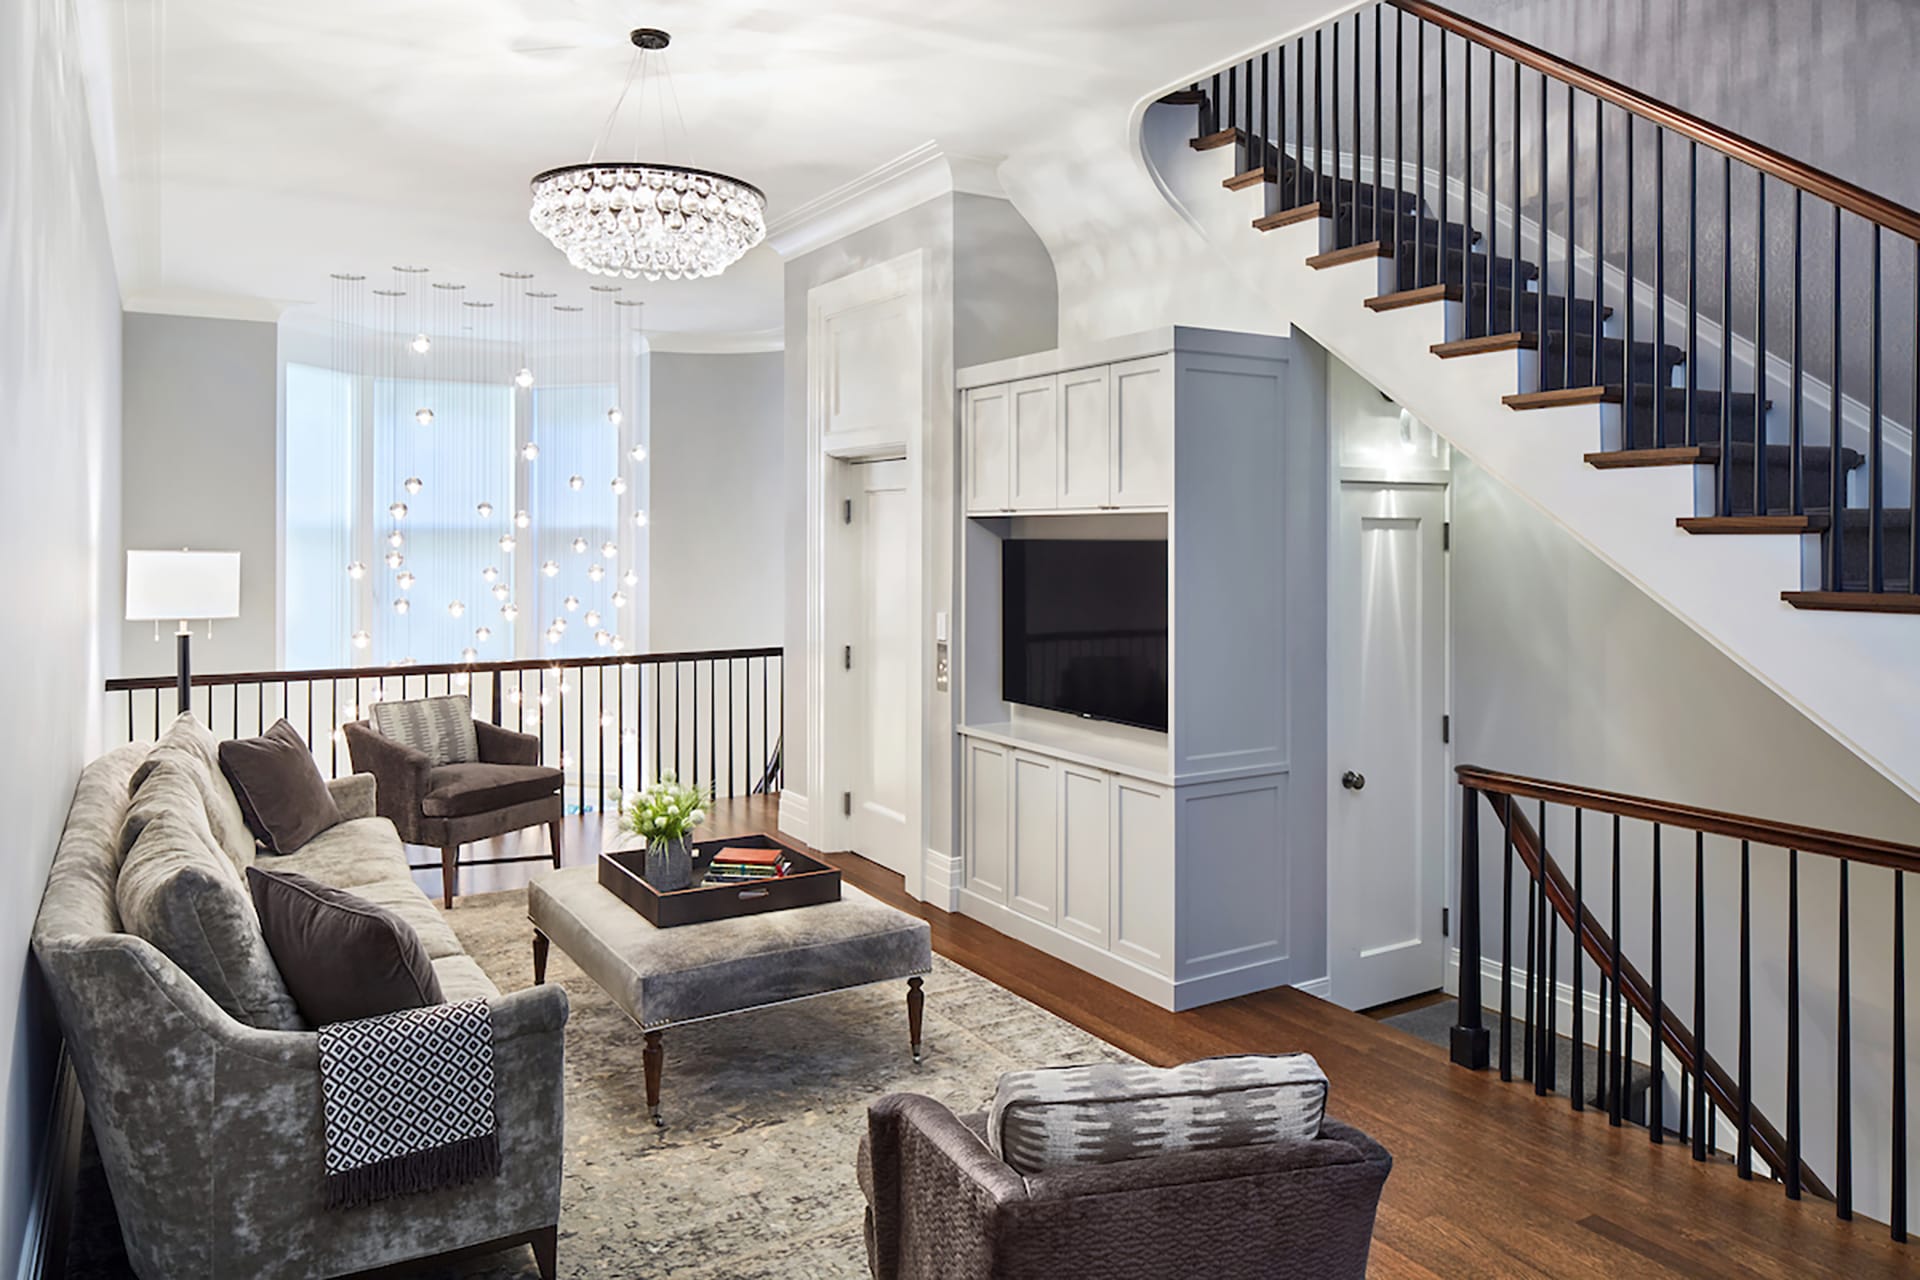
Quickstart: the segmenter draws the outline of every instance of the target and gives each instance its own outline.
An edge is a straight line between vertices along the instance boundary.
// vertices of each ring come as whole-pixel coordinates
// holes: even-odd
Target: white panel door
[[[1011,399],[1008,385],[972,389],[967,392],[964,403],[963,460],[966,511],[970,514],[992,514],[1009,510]]]
[[[1111,896],[1111,950],[1162,973],[1171,974],[1174,924],[1174,867],[1170,795],[1165,788],[1116,774],[1112,785]]]
[[[963,882],[967,890],[996,902],[1005,902],[1009,859],[1009,753],[998,745],[967,737],[964,757]]]
[[[1052,924],[1056,917],[1058,865],[1058,790],[1056,761],[1017,750],[1012,756],[1010,790],[1011,816],[1010,822],[1012,879],[1009,888],[1009,904],[1024,915]]]
[[[1167,354],[1117,364],[1111,367],[1110,504],[1117,507],[1166,507],[1172,491],[1174,398],[1172,354]]]
[[[849,703],[860,708],[849,746],[860,762],[851,778],[853,850],[905,876],[914,856],[915,839],[910,816],[920,757],[919,744],[909,739],[909,705],[915,694],[914,643],[910,628],[912,612],[901,604],[917,597],[906,461],[897,459],[852,465],[853,523],[859,546],[859,622],[842,670],[854,686]]]
[[[1058,926],[1066,932],[1105,949],[1109,942],[1111,845],[1111,776],[1105,772],[1063,762],[1058,767],[1059,834],[1057,843],[1060,866]]]
[[[1364,1008],[1440,988],[1444,972],[1443,908],[1445,888],[1448,784],[1444,744],[1446,603],[1443,540],[1444,490],[1436,486],[1391,487],[1348,483],[1341,486],[1335,534],[1330,665],[1329,961],[1331,997],[1349,1008]]]
[[[1057,380],[1059,458],[1058,467],[1059,506],[1064,509],[1089,510],[1102,508],[1109,504],[1111,415],[1109,368],[1101,366],[1059,374]]]
[[[1056,388],[1055,377],[1049,376],[1011,383],[1011,464],[1009,505],[1017,510],[1053,510],[1058,504],[1058,460]]]

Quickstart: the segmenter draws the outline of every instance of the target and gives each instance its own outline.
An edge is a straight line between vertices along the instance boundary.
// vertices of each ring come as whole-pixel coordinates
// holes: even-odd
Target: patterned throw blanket
[[[351,1208],[390,1198],[464,1183],[499,1173],[500,1158],[494,1109],[495,1094],[491,1023],[486,1001],[475,999],[324,1026],[317,1032],[324,1108],[328,1208]]]

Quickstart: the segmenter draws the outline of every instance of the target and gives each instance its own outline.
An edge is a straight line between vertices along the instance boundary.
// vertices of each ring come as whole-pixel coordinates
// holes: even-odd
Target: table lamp
[[[177,710],[190,710],[190,621],[232,618],[239,616],[240,582],[240,552],[197,552],[183,549],[179,551],[128,550],[126,570],[126,620],[135,621],[177,620]]]

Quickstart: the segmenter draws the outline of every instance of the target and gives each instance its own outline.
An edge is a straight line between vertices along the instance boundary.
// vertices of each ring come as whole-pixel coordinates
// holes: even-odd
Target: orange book
[[[713,856],[712,861],[747,865],[773,867],[786,857],[786,851],[781,849],[734,846],[720,848]]]

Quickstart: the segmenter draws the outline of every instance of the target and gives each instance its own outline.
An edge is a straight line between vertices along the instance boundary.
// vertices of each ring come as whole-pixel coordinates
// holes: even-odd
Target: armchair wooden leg
[[[445,909],[452,909],[456,890],[456,881],[459,847],[458,844],[442,846],[443,902]]]
[[[561,866],[561,850],[562,846],[560,824],[556,821],[547,823],[548,834],[551,851],[552,866],[557,869]]]
[[[542,1280],[557,1280],[557,1225],[539,1229],[534,1233],[530,1242]]]

